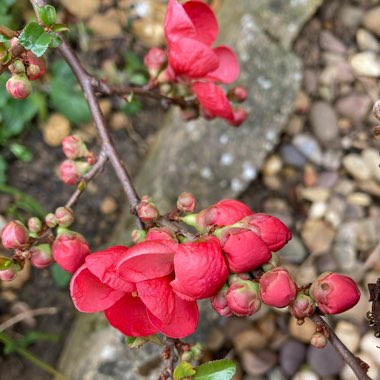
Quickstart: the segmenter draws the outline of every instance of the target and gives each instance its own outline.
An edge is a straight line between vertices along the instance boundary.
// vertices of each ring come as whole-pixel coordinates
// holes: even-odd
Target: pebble
[[[109,196],[106,196],[102,201],[100,206],[100,210],[104,215],[108,215],[112,214],[118,209],[118,205],[116,201],[113,197]]]
[[[304,114],[308,112],[310,107],[310,99],[306,92],[303,91],[299,91],[296,97],[294,106],[294,110],[295,112],[300,114]]]
[[[375,36],[366,30],[361,28],[357,31],[356,37],[356,41],[358,46],[360,50],[365,51],[370,51],[379,52],[380,48],[380,45]]]
[[[322,159],[322,164],[325,169],[330,170],[337,170],[339,169],[341,165],[342,155],[343,155],[341,150],[329,149],[324,152]],[[336,144],[337,143],[339,141],[335,140]]]
[[[356,239],[358,228],[357,224],[354,222],[349,222],[341,225],[337,232],[333,248],[333,254],[337,261],[338,267],[342,270],[348,271],[352,270],[356,263],[357,250],[356,249]]]
[[[278,367],[276,367],[269,371],[266,375],[268,380],[287,380],[287,377],[283,374],[282,370]]]
[[[328,207],[326,202],[320,201],[316,202],[314,202],[311,206],[308,211],[308,217],[311,219],[320,219],[325,215],[327,208]]]
[[[344,320],[340,320],[337,324],[335,328],[335,332],[339,338],[347,347],[351,352],[356,352],[359,347],[360,341],[361,336],[357,325]]]
[[[233,345],[237,353],[240,353],[247,350],[257,350],[265,348],[267,346],[268,342],[265,336],[255,329],[251,328],[252,329],[242,331],[234,336],[232,340]]]
[[[306,187],[312,187],[316,186],[316,184],[318,177],[317,172],[315,166],[311,164],[306,164],[308,165],[305,165],[303,173],[303,181]]]
[[[377,55],[373,52],[368,51],[364,52],[358,53],[352,56],[350,62],[351,65],[356,74],[361,75],[372,77],[380,77],[380,63],[378,59],[377,60]]]
[[[365,28],[372,32],[378,37],[380,37],[380,6],[378,6],[373,8],[366,12],[363,18],[362,22]]]
[[[312,346],[308,346],[307,357],[307,361],[313,371],[323,378],[336,375],[340,372],[343,367],[344,363],[342,359],[331,344],[328,342],[326,346],[322,349],[318,349]]]
[[[334,35],[331,31],[327,30],[323,30],[320,32],[319,39],[320,47],[324,50],[340,54],[344,54],[346,51],[346,47],[341,40]]]
[[[331,188],[335,188],[335,186],[339,178],[338,172],[334,171],[324,171],[319,174],[316,185],[319,186],[331,189]]]
[[[302,168],[306,163],[306,159],[304,155],[299,152],[300,151],[296,149],[296,147],[290,144],[285,144],[280,147],[280,153],[281,157],[285,164],[293,166],[298,168]]]
[[[337,194],[346,195],[354,191],[355,187],[355,182],[350,179],[346,178],[340,178],[337,183],[334,189]]]
[[[272,313],[267,313],[265,317],[257,321],[256,326],[260,333],[265,336],[267,340],[271,339],[278,331],[277,321],[277,317],[276,314]]]
[[[337,138],[339,133],[337,116],[333,107],[329,103],[321,101],[317,101],[312,104],[310,114],[310,120],[312,129],[314,134],[319,141],[324,145],[329,145],[331,141]]]
[[[377,364],[378,365],[380,365],[380,350],[376,347],[379,346],[379,338],[374,337],[374,330],[371,331],[367,332],[362,338],[360,343],[360,347],[361,351],[362,351],[369,354],[373,357]]]
[[[300,191],[301,197],[306,200],[312,202],[326,202],[330,196],[330,190],[326,188],[320,187],[312,187],[310,188],[302,188]]]
[[[307,318],[302,325],[297,325],[297,321],[294,317],[290,317],[288,326],[290,335],[299,341],[305,343],[309,344],[312,335],[315,331],[315,324],[311,320]]]
[[[371,198],[367,193],[361,192],[356,192],[349,194],[347,197],[347,202],[353,205],[363,206],[364,207],[368,207],[371,203]]]
[[[70,122],[63,116],[57,113],[53,113],[48,119],[47,122],[43,125],[42,129],[43,137],[45,143],[51,146],[59,146],[62,142],[64,138],[70,134]]]
[[[340,225],[343,220],[345,215],[345,211],[347,207],[346,202],[344,199],[338,196],[333,196],[330,201],[328,205],[328,207],[325,214],[325,220],[331,225],[336,228]]]
[[[379,241],[378,236],[378,231],[374,220],[369,218],[359,220],[356,222],[357,226],[356,248],[361,251],[367,251],[375,248]]]
[[[263,166],[262,170],[264,175],[267,176],[273,176],[278,174],[282,168],[283,164],[281,158],[276,154],[271,154],[266,160]]]
[[[319,380],[319,379],[318,375],[314,372],[308,369],[302,369],[302,370],[296,373],[292,379],[295,380]]]
[[[371,173],[371,176],[379,182],[380,182],[380,170],[379,166],[380,162],[380,158],[379,151],[373,148],[366,148],[362,153],[362,157],[367,166]]]
[[[301,234],[305,244],[311,254],[317,255],[322,254],[329,250],[335,236],[335,230],[322,220],[308,219],[305,223]]]
[[[280,256],[280,258],[284,258],[287,261],[291,263],[299,264],[303,262],[307,256],[307,252],[301,240],[297,235],[293,234],[292,239],[278,252]]]
[[[329,272],[333,272],[337,271],[338,268],[337,263],[335,259],[331,254],[332,253],[327,253],[316,257],[315,261],[315,265],[318,271],[318,273]]]
[[[212,351],[216,351],[220,349],[223,345],[225,343],[226,337],[225,333],[219,328],[215,327],[214,327],[207,336],[206,347]]]
[[[291,116],[284,130],[288,135],[293,136],[298,134],[301,133],[304,127],[304,120],[300,116],[294,115],[292,116]]]
[[[309,160],[317,165],[320,165],[322,160],[322,152],[320,147],[318,143],[314,137],[310,135],[304,134],[299,134],[293,138],[292,144]]]
[[[270,370],[276,364],[277,360],[277,355],[273,351],[267,350],[253,351],[247,350],[241,353],[241,363],[244,370],[250,375],[260,375],[264,374]]]
[[[338,14],[337,15],[337,23],[340,24],[348,29],[357,29],[362,20],[364,12],[362,8],[362,7],[355,6],[348,4],[344,4],[340,9]]]
[[[293,376],[297,371],[300,367],[304,361],[306,357],[306,345],[294,339],[288,339],[280,349],[279,360],[280,365],[284,373],[288,376]]]
[[[336,104],[335,104],[337,112],[341,115],[351,120],[355,123],[358,123],[364,120],[368,114],[372,103],[368,96],[353,93],[341,98],[337,100]]]
[[[365,181],[370,179],[371,177],[371,172],[366,163],[360,155],[353,153],[352,153],[345,156],[342,161],[344,167],[348,172],[351,175],[356,179],[360,181]]]

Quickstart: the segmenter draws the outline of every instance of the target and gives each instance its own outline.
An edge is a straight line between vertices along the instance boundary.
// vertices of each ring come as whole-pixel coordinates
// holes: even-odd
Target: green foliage
[[[19,37],[19,42],[25,49],[30,50],[38,57],[42,56],[46,51],[49,46],[52,39],[52,34],[45,31],[43,27],[36,22],[30,22],[26,26],[22,32]]]
[[[67,288],[70,282],[72,276],[71,273],[64,271],[58,264],[54,264],[50,269],[52,277],[57,287],[62,288]]]
[[[185,378],[190,377],[196,373],[196,372],[191,364],[185,361],[181,361],[175,369],[173,375],[175,380],[180,380]]]
[[[161,345],[161,341],[158,335],[157,334],[153,334],[153,335],[142,337],[127,337],[126,340],[127,344],[129,348],[138,348],[142,347],[145,343],[150,342],[157,344],[157,345]]]
[[[221,359],[223,360],[218,360],[209,362],[201,365],[199,367],[195,368],[196,372],[192,377],[193,380],[230,380],[234,375],[236,371],[236,366],[231,360],[225,359]]]
[[[10,25],[11,24],[12,16],[10,12],[10,8],[16,3],[16,0],[1,0],[0,3],[0,24],[6,25]]]
[[[9,258],[0,256],[0,270],[5,270],[11,266],[13,264],[13,260]]]
[[[46,5],[38,9],[39,16],[44,25],[49,26],[50,26],[56,23],[56,11],[54,7],[50,5]]]
[[[4,349],[4,353],[9,354],[15,352],[21,349],[29,346],[34,343],[41,341],[46,341],[55,342],[59,341],[59,336],[56,334],[50,334],[37,331],[28,331],[25,336],[19,339],[15,340],[9,340],[5,345]]]

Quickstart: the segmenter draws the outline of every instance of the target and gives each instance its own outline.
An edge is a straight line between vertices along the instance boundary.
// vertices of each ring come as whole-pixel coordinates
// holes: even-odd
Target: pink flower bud
[[[220,242],[222,249],[225,254],[230,271],[235,273],[248,272],[254,270],[270,260],[272,254],[268,247],[258,234],[249,229],[229,227],[221,230],[220,238]],[[217,236],[219,231],[214,231]]]
[[[2,228],[1,235],[2,244],[5,248],[10,249],[16,249],[23,250],[28,247],[29,235],[29,231],[22,222],[18,220],[15,220],[8,223]]]
[[[13,263],[10,267],[4,270],[0,270],[0,280],[5,281],[12,281],[17,275],[17,274],[21,269],[20,265],[17,263]]]
[[[138,229],[134,229],[131,234],[131,239],[134,244],[137,244],[142,242],[145,241],[146,236],[147,234],[144,230]]]
[[[60,207],[56,209],[55,214],[56,219],[59,226],[68,228],[73,222],[74,220],[74,215],[73,211],[69,208],[64,207]]]
[[[167,228],[163,227],[155,227],[157,228],[153,228],[149,229],[146,235],[146,239],[144,239],[148,241],[151,240],[164,240],[173,241],[177,242],[177,240],[174,233]]]
[[[245,109],[238,107],[233,110],[233,120],[229,121],[229,124],[234,127],[238,127],[246,120],[248,115]]]
[[[85,239],[81,234],[71,231],[67,231],[60,234],[56,239],[53,244],[52,249],[53,256],[56,262],[60,265],[62,269],[71,273],[74,273],[85,261],[86,256],[90,254],[90,249],[88,244]]]
[[[335,273],[327,272],[320,275],[310,288],[310,294],[316,302],[319,309],[326,314],[336,314],[341,313],[351,308],[356,305],[360,298],[360,292],[355,282],[349,277]]]
[[[31,51],[29,51],[25,54],[27,54],[27,59],[29,63],[29,67],[27,69],[27,73],[29,80],[33,81],[39,79],[46,71],[46,62],[44,58],[35,56]]]
[[[196,206],[196,201],[194,195],[188,192],[182,192],[178,197],[177,204],[177,208],[181,211],[189,213],[193,212]]]
[[[213,309],[219,314],[226,317],[232,315],[232,313],[227,303],[226,296],[228,288],[227,284],[222,287],[217,294],[210,299]]]
[[[36,234],[40,232],[42,228],[42,222],[39,218],[35,217],[32,217],[28,219],[28,227],[29,231]]]
[[[226,296],[227,303],[230,309],[235,315],[240,316],[247,316],[252,315],[258,311],[261,306],[261,302],[259,298],[258,291],[259,287],[258,284],[251,281],[240,281],[242,282],[237,282],[231,285],[228,289]]]
[[[247,99],[248,95],[246,88],[240,85],[233,88],[228,91],[228,96],[230,100],[239,102],[243,102]]]
[[[144,58],[144,63],[148,69],[149,73],[150,73],[151,77],[156,77],[158,73],[162,70],[167,61],[167,56],[165,51],[159,48],[155,47],[150,49]]]
[[[260,285],[259,292],[261,300],[266,304],[272,306],[280,308],[287,306],[293,300],[294,300],[297,294],[297,287],[287,270],[281,267],[279,267],[263,274],[260,279]]]
[[[314,300],[309,296],[303,293],[299,293],[295,299],[289,304],[289,311],[295,318],[299,319],[303,319],[307,317],[310,317],[315,314],[316,306]]]
[[[268,246],[271,251],[277,251],[283,247],[291,238],[291,233],[287,226],[277,218],[267,214],[261,213],[256,213],[256,214],[248,216],[239,222],[239,226],[243,227],[248,228],[248,226],[255,227],[258,232],[260,236]]]
[[[147,223],[152,222],[158,218],[159,216],[159,212],[155,205],[149,196],[143,196],[141,200],[137,207],[137,213],[139,217],[143,222]]]
[[[319,332],[315,332],[312,336],[310,342],[310,344],[319,349],[321,349],[325,347],[327,343],[327,339],[325,335],[324,334]]]
[[[82,162],[70,160],[66,160],[61,163],[60,169],[60,177],[62,181],[69,185],[73,185],[77,183],[82,175],[86,174],[90,169],[91,165],[86,162]]]
[[[51,213],[48,213],[45,217],[45,221],[46,225],[50,228],[53,228],[57,226],[57,220],[55,214]]]
[[[29,96],[32,91],[32,86],[29,80],[26,75],[27,74],[16,74],[11,76],[6,83],[6,88],[11,97],[15,98],[16,99],[23,99]]]
[[[70,135],[70,136],[65,137],[62,142],[62,145],[63,151],[67,158],[71,159],[72,160],[83,157],[87,157],[89,154],[89,152],[85,144],[82,139],[78,136],[74,135]]]
[[[26,72],[25,66],[24,65],[21,60],[15,60],[8,68],[11,73],[14,74],[22,74]]]
[[[52,255],[51,248],[49,244],[41,244],[31,248],[30,253],[31,251],[31,256],[30,258],[31,264],[35,267],[39,269],[43,269],[50,265],[54,260]]]

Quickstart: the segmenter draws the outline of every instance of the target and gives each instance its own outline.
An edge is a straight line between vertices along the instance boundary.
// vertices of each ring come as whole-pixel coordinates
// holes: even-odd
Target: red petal
[[[152,324],[163,334],[169,337],[174,338],[182,338],[186,336],[191,335],[195,330],[198,324],[199,314],[197,303],[193,301],[185,301],[175,295],[175,310],[172,321],[170,323],[166,323],[154,316],[149,310],[147,311],[148,317]]]
[[[177,0],[169,0],[167,10],[165,17],[164,25],[164,29],[166,37],[169,42],[169,44],[181,38],[188,37],[193,37],[193,38],[197,35],[195,27],[182,5],[179,4]]]
[[[131,292],[135,291],[135,284],[131,282],[125,280],[121,278],[116,272],[116,266],[118,262],[122,257],[122,255],[126,255],[128,251],[128,248],[124,246],[114,246],[102,251],[97,252],[87,256],[86,261],[87,268],[102,282],[117,290],[121,290],[125,292]]]
[[[233,111],[228,99],[222,88],[219,87],[213,83],[207,82],[196,82],[192,84],[192,89],[197,97],[202,106],[209,112],[214,115],[228,120],[233,120]]]
[[[182,38],[182,39],[171,44],[168,57],[169,63],[177,75],[186,76],[190,78],[201,78],[211,71],[217,69],[219,62],[218,56],[216,54],[210,47],[205,44],[194,39],[186,38]]]
[[[173,264],[174,250],[171,248],[174,243],[167,241],[148,241],[137,244],[128,250],[128,255],[122,258],[117,267],[117,272],[122,279],[133,282],[138,282],[168,275],[173,271]]]
[[[184,2],[183,7],[190,19],[196,30],[196,39],[210,46],[213,44],[217,37],[219,28],[218,27],[218,23],[213,11],[210,6],[205,3],[201,1],[189,1],[185,3]]]
[[[82,312],[95,312],[102,311],[110,307],[124,295],[124,292],[116,290],[103,283],[87,269],[86,264],[84,264],[76,271],[71,280],[70,287],[71,296],[74,304],[77,309]]]
[[[214,49],[214,51],[219,59],[219,66],[213,71],[208,73],[204,78],[207,79],[224,83],[231,83],[235,81],[238,77],[240,73],[240,68],[238,60],[233,50],[228,47],[224,46],[220,46]]]
[[[172,288],[170,284],[172,277],[165,276],[160,278],[138,282],[136,285],[139,296],[150,312],[163,322],[168,324],[173,319],[175,296]]]
[[[154,334],[158,331],[151,323],[147,315],[147,309],[139,297],[134,297],[130,294],[127,294],[111,307],[105,310],[105,315],[111,325],[127,336],[146,336]]]

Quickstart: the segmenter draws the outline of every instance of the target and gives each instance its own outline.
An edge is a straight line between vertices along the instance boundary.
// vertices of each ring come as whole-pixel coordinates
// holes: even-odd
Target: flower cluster
[[[219,117],[224,119],[234,126],[238,126],[245,121],[247,115],[243,108],[235,108],[231,106],[230,100],[241,102],[245,100],[247,96],[245,89],[240,86],[229,92],[227,96],[223,90],[217,83],[230,84],[236,80],[240,72],[239,64],[235,54],[231,48],[224,46],[212,47],[217,37],[219,29],[216,18],[211,8],[205,3],[201,1],[188,1],[182,5],[176,0],[169,0],[164,26],[168,50],[167,55],[163,50],[156,48],[151,49],[145,57],[145,63],[148,68],[153,82],[164,82],[177,83],[187,87],[188,91],[196,96],[202,107],[203,115],[208,118]]]

